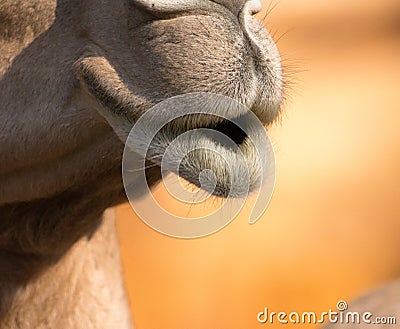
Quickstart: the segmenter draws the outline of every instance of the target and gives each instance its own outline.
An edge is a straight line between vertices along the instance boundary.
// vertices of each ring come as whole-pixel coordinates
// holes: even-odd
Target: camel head
[[[84,52],[73,67],[84,91],[96,99],[97,109],[121,139],[125,142],[131,129],[141,116],[158,103],[174,96],[197,93],[206,93],[221,95],[233,100],[229,105],[220,105],[213,115],[191,113],[168,122],[157,136],[157,147],[150,147],[148,160],[159,166],[165,148],[179,135],[191,130],[204,128],[218,131],[232,139],[243,153],[246,161],[251,166],[256,167],[254,146],[247,142],[247,134],[229,121],[246,115],[243,107],[250,109],[264,126],[270,125],[278,117],[282,98],[282,74],[280,56],[275,44],[263,25],[255,16],[261,9],[261,0],[121,0],[117,1],[88,2],[89,10],[83,11],[91,14],[85,17],[86,26],[82,26],[80,33],[89,41]],[[204,168],[214,171],[217,181],[213,191],[215,195],[226,196],[229,186],[223,165],[216,154],[200,148],[182,163],[178,173],[184,178],[199,186],[199,174]],[[230,170],[239,178],[242,173],[242,167],[236,159],[235,153],[230,146],[215,142],[210,134],[197,135],[199,145],[218,146],[218,150],[230,159]],[[250,171],[250,190],[257,188],[260,174],[259,167]],[[173,145],[177,150],[190,150],[192,139],[181,139]],[[175,108],[160,109],[156,116],[158,120],[167,119],[168,115]],[[234,101],[241,105],[233,106]],[[238,190],[237,197],[243,194]]]

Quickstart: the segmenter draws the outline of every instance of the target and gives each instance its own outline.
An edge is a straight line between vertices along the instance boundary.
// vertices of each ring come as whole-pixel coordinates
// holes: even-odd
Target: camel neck
[[[120,329],[132,328],[128,302],[123,284],[123,279],[118,239],[113,215],[109,209],[105,214],[101,225],[90,238],[84,237],[76,243],[59,259],[41,263],[43,267],[38,275],[22,284],[12,280],[11,274],[8,281],[4,277],[0,284],[0,328],[14,329],[37,328],[94,328],[115,328],[116,323]],[[21,260],[16,258],[16,270]]]

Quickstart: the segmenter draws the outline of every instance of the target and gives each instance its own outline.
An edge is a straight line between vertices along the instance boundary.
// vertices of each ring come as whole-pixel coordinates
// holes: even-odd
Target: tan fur
[[[253,9],[245,0],[183,0],[175,1],[125,0],[31,0],[0,0],[0,318],[0,328],[129,328],[129,312],[123,292],[118,249],[112,219],[101,219],[105,209],[126,201],[121,176],[121,162],[124,140],[116,137],[121,125],[131,126],[144,111],[165,98],[184,93],[204,91],[229,96],[251,108],[264,124],[271,124],[278,115],[282,98],[282,76],[279,54],[271,38],[259,22],[252,17]],[[151,186],[160,179],[160,168],[154,167],[146,172]],[[198,124],[209,124],[205,117],[193,119]]]

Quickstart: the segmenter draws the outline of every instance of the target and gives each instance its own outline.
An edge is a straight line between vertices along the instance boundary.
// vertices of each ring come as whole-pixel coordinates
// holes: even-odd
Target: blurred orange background
[[[276,37],[289,30],[278,42],[290,78],[295,80],[286,104],[282,124],[271,128],[270,135],[275,146],[277,162],[277,183],[273,199],[263,218],[255,225],[247,225],[246,212],[218,234],[195,240],[183,240],[166,237],[150,229],[135,216],[129,205],[120,206],[117,211],[126,281],[137,329],[247,329],[268,327],[257,322],[257,313],[268,307],[270,311],[301,312],[308,311],[321,312],[336,308],[337,300],[350,301],[365,290],[400,276],[400,49],[400,2],[396,0],[367,1],[321,0],[281,0],[266,20],[266,26]],[[317,325],[294,325],[311,329]],[[287,328],[292,325],[273,324]]]

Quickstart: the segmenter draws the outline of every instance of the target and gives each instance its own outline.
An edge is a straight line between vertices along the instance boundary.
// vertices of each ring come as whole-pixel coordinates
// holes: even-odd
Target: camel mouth
[[[155,168],[159,167],[164,184],[167,173],[173,173],[210,195],[228,199],[244,199],[259,189],[264,187],[268,177],[272,177],[274,165],[274,159],[272,146],[266,132],[265,123],[259,119],[255,113],[244,105],[229,97],[210,93],[198,92],[171,97],[157,104],[143,114],[130,130],[126,143],[124,155],[124,168],[131,172],[141,171],[146,166],[144,160],[152,163]],[[146,180],[142,174],[139,185],[145,188]],[[132,181],[138,182],[133,175],[127,179],[128,185]]]
[[[164,170],[174,173],[185,180],[208,193],[218,197],[227,198],[241,198],[246,197],[260,187],[263,176],[263,160],[259,153],[262,137],[266,132],[262,125],[255,125],[251,123],[250,114],[243,114],[229,119],[219,118],[214,115],[204,114],[200,123],[198,116],[190,115],[179,120],[189,122],[195,120],[195,125],[183,125],[172,121],[161,129],[154,138],[148,150],[147,158],[160,166]]]
[[[199,128],[204,129],[210,130],[210,136],[208,136],[216,141],[214,142],[220,143],[220,144],[230,148],[234,145],[229,142],[230,139],[234,144],[240,147],[248,137],[247,133],[243,129],[233,122],[225,119],[217,123],[205,124]],[[212,133],[214,131],[221,134],[229,138],[226,141],[222,139],[217,135]],[[242,116],[236,119],[241,122],[244,117]],[[227,141],[228,143],[224,143]]]
[[[215,232],[230,222],[242,208],[250,195],[255,202],[248,223],[255,223],[265,211],[273,192],[275,181],[275,160],[272,143],[268,137],[264,123],[246,106],[229,97],[210,93],[198,92],[171,97],[157,104],[142,114],[131,129],[125,145],[122,167],[124,186],[128,199],[138,215],[150,226],[160,232],[177,237],[199,237]],[[155,170],[162,181],[162,190],[167,191],[169,196],[183,205],[206,205],[211,196],[221,199],[221,207],[209,214],[189,221],[172,213],[159,204],[151,190],[147,170]],[[190,183],[191,187],[184,183],[180,178]]]

